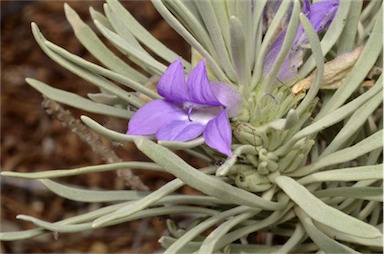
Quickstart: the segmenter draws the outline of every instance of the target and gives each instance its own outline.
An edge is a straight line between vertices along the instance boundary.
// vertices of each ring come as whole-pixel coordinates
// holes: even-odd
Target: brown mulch
[[[47,115],[41,105],[42,95],[29,86],[24,80],[28,76],[53,86],[85,96],[88,92],[97,92],[96,88],[58,65],[48,58],[37,45],[31,33],[30,22],[36,22],[47,39],[64,48],[91,61],[95,61],[76,39],[70,26],[65,18],[62,1],[1,1],[1,171],[30,172],[70,168],[104,163],[99,156],[92,153],[90,147],[67,129],[58,121]],[[80,233],[60,234],[48,234],[32,239],[1,243],[1,253],[150,253],[162,250],[157,242],[160,235],[167,233],[164,218],[151,218],[120,225]],[[22,180],[6,177],[1,177],[1,231],[14,231],[32,228],[32,224],[16,219],[17,214],[26,214],[52,222],[101,207],[102,204],[90,204],[66,200],[51,193],[36,181]],[[176,52],[186,58],[190,57],[188,45],[162,20],[149,1],[123,1],[123,5],[153,34]],[[70,177],[57,180],[87,188],[116,190],[126,188],[115,172],[106,172]],[[90,24],[89,5],[102,12],[103,1],[68,1],[86,22]],[[155,189],[173,178],[169,175],[156,173],[136,172],[151,189]],[[110,147],[124,160],[146,159],[131,144],[120,147]],[[126,130],[126,121],[85,113],[107,127],[122,132]],[[65,107],[77,118],[84,113],[80,110]]]

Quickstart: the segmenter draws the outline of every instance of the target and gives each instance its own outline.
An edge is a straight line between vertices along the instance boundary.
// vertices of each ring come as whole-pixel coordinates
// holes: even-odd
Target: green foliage
[[[370,1],[363,10],[363,0],[340,1],[340,7],[329,29],[320,39],[304,14],[300,14],[301,6],[299,0],[283,1],[265,34],[262,33],[262,11],[267,1],[256,1],[253,15],[248,11],[252,1],[181,1],[153,0],[154,6],[168,23],[191,45],[193,54],[192,63],[182,60],[188,74],[197,57],[205,57],[210,68],[210,75],[221,81],[231,83],[241,91],[244,103],[241,114],[232,120],[234,139],[233,146],[234,154],[219,167],[213,165],[224,158],[205,146],[202,138],[186,142],[154,142],[147,138],[130,136],[107,129],[89,117],[82,115],[81,120],[94,131],[115,142],[134,142],[153,162],[123,162],[73,169],[66,169],[33,173],[1,172],[3,176],[37,179],[53,192],[65,198],[83,202],[106,202],[111,203],[97,210],[52,223],[26,215],[19,215],[18,219],[33,222],[38,228],[19,232],[4,232],[0,234],[0,240],[18,240],[32,237],[51,231],[62,233],[78,232],[153,216],[179,214],[194,214],[198,217],[186,230],[178,229],[173,220],[167,222],[171,236],[159,239],[167,253],[192,252],[206,253],[221,252],[265,253],[270,252],[307,252],[320,251],[332,253],[380,252],[382,248],[382,181],[383,177],[382,152],[382,104],[383,82],[381,74],[370,89],[361,88],[361,84],[374,66],[382,67],[382,1]],[[50,99],[94,113],[128,119],[134,114],[134,109],[144,104],[143,95],[149,98],[159,98],[158,94],[144,85],[154,75],[162,75],[168,64],[159,61],[158,57],[167,63],[174,61],[178,56],[146,31],[117,0],[107,0],[103,14],[91,9],[91,14],[98,29],[109,41],[131,61],[142,68],[143,72],[135,70],[106,47],[92,30],[67,4],[64,12],[77,37],[85,47],[103,66],[89,62],[49,42],[40,32],[36,24],[31,25],[36,40],[45,53],[60,65],[100,88],[100,94],[89,94],[89,99],[55,88],[33,79],[27,79],[28,83]],[[67,186],[49,179],[82,174],[115,170],[120,168],[167,172],[177,177],[154,192],[127,190],[85,190],[80,187]],[[282,85],[274,78],[292,43],[299,22],[303,26],[311,44],[304,62],[295,81]],[[361,45],[365,45],[360,57],[335,90],[323,93],[321,83],[325,76],[325,57],[332,59]],[[262,62],[291,3],[293,3],[292,17],[288,27],[289,32],[270,74],[262,78]],[[286,237],[286,243],[270,245],[241,244],[236,241],[254,232]],[[198,170],[189,165],[171,150],[183,150],[198,158],[210,162],[212,166]],[[315,79],[306,94],[292,94],[290,90],[296,82],[308,76],[314,69],[316,73]],[[202,192],[205,196],[174,194],[182,185],[188,185]],[[131,88],[136,92],[127,92],[125,88]],[[206,236],[202,233],[213,230]]]

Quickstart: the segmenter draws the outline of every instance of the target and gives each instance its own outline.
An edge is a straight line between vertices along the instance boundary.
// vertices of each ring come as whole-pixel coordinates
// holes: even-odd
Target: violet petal
[[[184,70],[180,58],[171,64],[160,78],[157,85],[157,90],[160,95],[171,101],[177,101],[179,102],[188,100],[187,84],[186,83]]]
[[[308,38],[304,31],[302,25],[299,25],[294,42],[291,49],[282,64],[276,78],[281,82],[285,83],[292,79],[297,75],[297,71],[303,60],[303,52],[302,45],[308,43]],[[338,0],[325,0],[317,2],[311,5],[308,0],[304,0],[304,4],[302,12],[306,14],[317,32],[321,32],[329,26],[333,19],[337,11],[339,4]],[[270,72],[281,49],[285,36],[287,30],[281,32],[272,44],[264,59],[263,68],[263,75],[266,76]]]
[[[271,46],[264,59],[263,68],[263,76],[267,76],[273,67],[277,57],[280,52],[286,34],[286,30],[280,33]],[[298,64],[296,64],[296,57],[291,57],[293,51],[290,51],[284,60],[276,77],[280,82],[284,83],[294,78],[297,73]]]
[[[188,120],[175,120],[170,122],[161,128],[158,131],[156,136],[158,140],[179,141],[188,141],[197,137],[202,134],[205,128],[205,125],[196,122],[192,122],[187,119]]]
[[[184,112],[179,108],[175,105],[168,101],[159,99],[150,102],[142,106],[132,117],[129,121],[127,135],[150,135],[154,134],[163,126],[170,122],[170,121],[182,119],[186,117]]]
[[[228,84],[219,82],[211,82],[210,85],[213,92],[215,96],[221,104],[225,106],[227,110],[228,114],[228,117],[233,117],[237,115],[241,110],[242,106],[242,99],[238,90],[232,86]]]
[[[303,0],[303,4],[302,13],[305,13],[303,14],[308,15],[310,12],[310,7],[311,5],[309,0]]]
[[[218,101],[213,92],[210,85],[207,74],[204,60],[201,60],[197,65],[189,74],[187,83],[189,96],[189,101],[195,103],[204,105],[217,106],[222,106],[222,104]]]
[[[309,17],[309,19],[317,32],[321,32],[329,26],[336,14],[339,4],[338,0],[324,0],[315,3],[311,5]]]
[[[267,75],[271,70],[280,51],[282,47],[283,42],[286,34],[286,31],[284,31],[280,33],[273,42],[268,51],[264,59],[263,68],[263,76],[267,76]]]
[[[231,127],[229,121],[227,117],[227,110],[223,110],[220,114],[210,121],[209,121],[203,134],[204,139],[207,145],[212,148],[217,150],[222,153],[229,156],[233,155],[230,148],[232,140],[232,134]]]
[[[309,11],[307,10],[307,6],[304,7],[306,12],[305,13],[316,31],[319,33],[323,31],[328,28],[332,21],[335,16],[339,6],[338,0],[323,0],[310,5]],[[294,43],[295,45],[299,46],[303,44],[308,43],[308,39],[301,24],[300,24]]]

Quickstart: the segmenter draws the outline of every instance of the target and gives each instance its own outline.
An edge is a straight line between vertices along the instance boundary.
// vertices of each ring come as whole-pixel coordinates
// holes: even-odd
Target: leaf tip
[[[102,216],[101,218],[97,219],[94,221],[92,223],[91,227],[94,228],[99,228],[103,226],[105,226],[103,225],[107,222],[106,221]]]

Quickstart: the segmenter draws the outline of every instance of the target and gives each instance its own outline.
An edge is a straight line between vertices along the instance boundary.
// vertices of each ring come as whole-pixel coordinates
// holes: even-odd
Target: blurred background
[[[30,77],[59,88],[85,96],[89,93],[99,91],[95,87],[56,64],[45,55],[34,40],[30,27],[30,22],[36,22],[47,39],[71,52],[97,63],[94,59],[78,41],[65,17],[63,7],[64,1],[7,1],[1,0],[1,171],[33,172],[55,169],[64,169],[104,163],[99,156],[92,153],[90,147],[59,122],[47,114],[41,105],[43,96],[25,83],[24,78]],[[32,239],[1,243],[1,253],[153,253],[161,250],[157,240],[162,234],[166,234],[165,223],[166,218],[151,218],[120,225],[81,233],[65,234],[55,234],[49,233]],[[90,204],[66,200],[51,193],[37,182],[6,177],[1,177],[1,231],[15,231],[33,228],[33,224],[16,219],[17,214],[26,214],[52,222],[60,220],[101,207],[104,204]],[[180,36],[170,28],[152,6],[151,1],[123,1],[124,6],[156,37],[184,58],[189,59],[190,49]],[[106,172],[56,179],[61,182],[96,189],[126,189],[122,179],[118,178],[115,172]],[[90,6],[103,13],[103,1],[68,1],[69,5],[77,12],[83,20],[93,27],[89,12]],[[121,132],[126,132],[127,121],[95,115],[65,106],[77,118],[84,113],[108,127]],[[161,186],[174,177],[165,174],[150,172],[134,172],[153,190]],[[146,160],[131,144],[112,148],[122,160]],[[180,191],[191,192],[194,191],[186,187]]]

